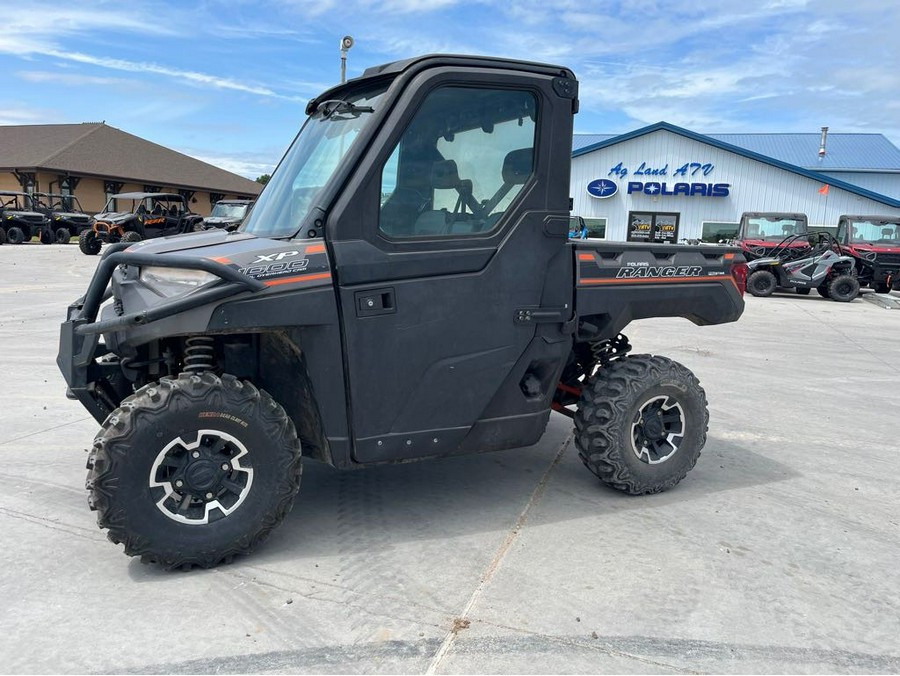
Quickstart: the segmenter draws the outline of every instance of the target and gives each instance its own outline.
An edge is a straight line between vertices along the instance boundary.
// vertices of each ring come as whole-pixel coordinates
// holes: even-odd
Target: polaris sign
[[[641,193],[651,196],[661,195],[666,196],[690,196],[725,197],[729,195],[731,184],[727,183],[674,183],[670,189],[668,182],[646,182],[630,181],[627,186],[627,194]]]
[[[618,189],[617,184],[612,180],[604,178],[593,180],[587,185],[587,193],[596,198],[605,199],[611,197],[617,193]]]

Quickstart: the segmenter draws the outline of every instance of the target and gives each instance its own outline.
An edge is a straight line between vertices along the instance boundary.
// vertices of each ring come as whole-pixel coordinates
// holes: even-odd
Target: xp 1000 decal
[[[268,286],[331,280],[330,267],[324,244],[315,244],[307,246],[298,246],[294,244],[287,247],[262,252],[254,251],[225,258],[214,259],[237,268],[241,273],[263,282]]]

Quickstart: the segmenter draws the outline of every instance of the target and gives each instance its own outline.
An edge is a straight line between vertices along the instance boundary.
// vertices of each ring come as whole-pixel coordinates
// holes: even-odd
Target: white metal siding
[[[703,221],[737,221],[744,211],[800,212],[807,214],[810,224],[836,225],[840,214],[881,214],[900,215],[900,210],[831,186],[828,195],[818,194],[824,183],[664,130],[649,134],[573,158],[571,180],[574,214],[594,218],[607,218],[607,240],[625,240],[628,211],[679,212],[679,238],[700,237]],[[726,197],[646,195],[642,193],[627,194],[628,181],[665,182],[670,190],[677,182],[730,183],[730,194]],[[589,182],[599,178],[609,178],[617,182],[619,190],[613,197],[605,199],[594,198],[585,191]],[[715,167],[708,176],[672,176],[677,167],[689,162],[712,163]],[[667,176],[634,176],[642,161],[654,169],[668,164]],[[630,171],[623,179],[608,172],[620,162]]]
[[[823,173],[845,182],[850,183],[874,192],[898,199],[900,199],[900,173],[878,172],[850,172],[828,171]]]

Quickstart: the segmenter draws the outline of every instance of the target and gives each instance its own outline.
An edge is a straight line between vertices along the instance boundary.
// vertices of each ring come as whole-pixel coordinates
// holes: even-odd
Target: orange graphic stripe
[[[273,280],[265,282],[266,287],[270,287],[279,285],[327,279],[331,278],[331,272],[325,273],[320,273],[297,276]]]
[[[306,248],[305,253],[308,254],[325,253],[326,249],[324,244],[316,244],[310,246]]]

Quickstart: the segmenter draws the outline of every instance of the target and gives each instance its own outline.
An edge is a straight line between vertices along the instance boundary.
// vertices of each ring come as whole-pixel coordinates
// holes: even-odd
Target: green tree
[[[271,175],[267,173],[256,178],[255,181],[263,185],[267,184],[271,177]]]

